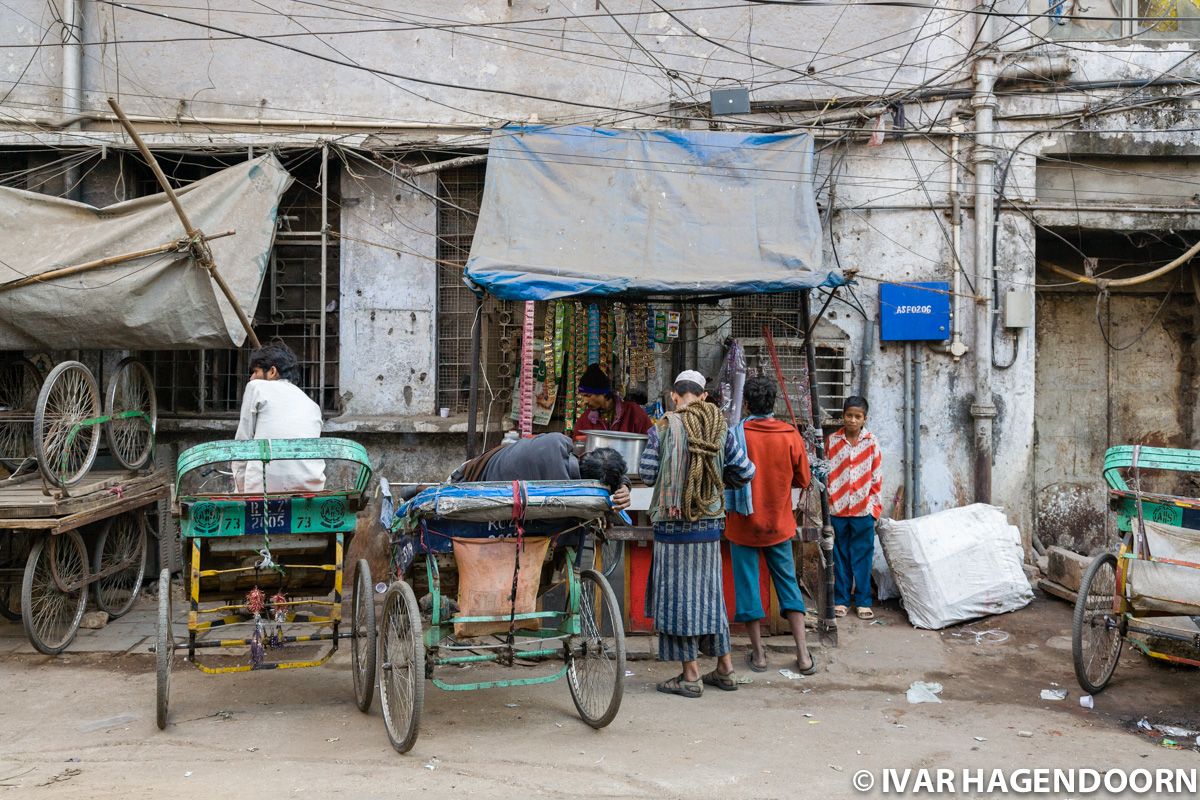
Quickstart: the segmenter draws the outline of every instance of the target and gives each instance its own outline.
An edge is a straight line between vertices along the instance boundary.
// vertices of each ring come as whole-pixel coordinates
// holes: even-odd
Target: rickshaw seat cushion
[[[1178,565],[1128,559],[1127,592],[1134,610],[1154,611],[1188,615],[1200,615],[1200,569]],[[1147,547],[1152,558],[1200,564],[1200,531],[1159,522],[1145,520]]]

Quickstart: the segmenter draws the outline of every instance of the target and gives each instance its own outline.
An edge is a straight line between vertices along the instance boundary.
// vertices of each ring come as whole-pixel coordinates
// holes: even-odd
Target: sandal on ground
[[[746,659],[749,667],[753,672],[760,673],[766,672],[769,668],[769,664],[765,663],[761,665],[757,664],[754,659],[754,653],[752,649],[746,653]],[[766,657],[764,652],[764,661],[766,661]]]
[[[737,678],[735,670],[723,675],[715,669],[701,676],[703,683],[720,689],[724,691],[736,691],[738,687],[737,684]]]
[[[807,653],[810,661],[810,666],[807,668],[801,668],[799,656],[796,660],[798,672],[802,675],[807,676],[814,675],[817,671],[817,663],[811,649],[807,649]]]
[[[835,605],[834,610],[834,616],[838,618],[846,617],[849,610],[847,606],[841,605]]]
[[[683,673],[669,680],[657,684],[656,688],[658,692],[677,695],[688,698],[698,698],[702,696],[703,688],[701,681],[689,681],[684,679]]]
[[[872,609],[869,607],[859,607],[857,610],[857,617],[861,620],[873,620],[875,616]]]

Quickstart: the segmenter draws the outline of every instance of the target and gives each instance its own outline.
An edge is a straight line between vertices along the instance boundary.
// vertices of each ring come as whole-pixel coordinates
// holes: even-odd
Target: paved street
[[[1200,674],[1151,664],[1126,652],[1111,688],[1096,699],[1095,711],[1081,710],[1070,661],[1068,604],[1041,598],[1023,612],[941,632],[915,631],[893,610],[884,610],[881,624],[843,621],[840,648],[817,651],[824,668],[816,677],[789,681],[777,671],[789,665],[778,639],[770,671],[730,694],[710,690],[698,701],[658,695],[652,684],[671,674],[671,667],[646,660],[630,661],[624,704],[613,726],[596,733],[578,722],[565,685],[451,694],[428,687],[420,738],[411,754],[397,755],[389,746],[377,705],[365,716],[353,707],[348,655],[342,653],[323,669],[208,677],[177,660],[172,689],[171,724],[163,733],[154,727],[154,674],[147,639],[151,634],[150,602],[101,631],[83,631],[71,651],[58,659],[29,654],[19,625],[0,624],[0,677],[6,696],[0,740],[0,790],[14,797],[96,798],[158,795],[184,798],[270,794],[275,797],[516,796],[579,797],[649,796],[674,798],[855,797],[850,778],[860,768],[1200,767],[1197,751],[1166,749],[1135,727],[1139,718],[1200,729]],[[909,705],[904,691],[914,679],[943,683],[942,704]],[[1039,691],[1058,686],[1071,692],[1064,702],[1042,701]],[[638,639],[631,649],[643,654],[651,640]],[[985,630],[1004,631],[979,639],[973,633]]]

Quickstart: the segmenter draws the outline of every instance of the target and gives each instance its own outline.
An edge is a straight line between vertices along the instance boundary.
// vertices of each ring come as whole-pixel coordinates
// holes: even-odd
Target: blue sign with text
[[[922,282],[905,284],[880,284],[880,295],[881,341],[944,341],[950,337],[951,301],[948,282]]]

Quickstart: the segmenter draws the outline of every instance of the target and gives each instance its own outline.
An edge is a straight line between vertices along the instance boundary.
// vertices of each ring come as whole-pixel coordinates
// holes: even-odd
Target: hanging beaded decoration
[[[559,328],[563,344],[563,378],[566,382],[565,388],[564,429],[569,435],[573,430],[577,417],[574,413],[577,397],[577,384],[571,379],[574,372],[575,355],[574,344],[576,336],[575,315],[572,306],[564,301],[561,305],[562,324]]]
[[[274,628],[268,641],[268,645],[273,648],[278,648],[283,646],[284,626],[286,619],[287,598],[281,590],[270,598],[273,614]]]
[[[588,333],[587,348],[587,364],[601,363],[601,320],[599,308],[596,304],[590,304],[587,309],[587,329]]]
[[[610,306],[606,304],[600,310],[599,328],[600,332],[599,351],[599,362],[605,371],[611,374],[612,370],[612,345],[611,312]]]
[[[588,364],[589,332],[587,308],[577,301],[574,305],[575,323],[574,357],[573,369],[570,377],[571,383],[577,389]],[[582,412],[582,406],[581,399],[576,390],[574,406],[571,411],[572,419],[577,419]]]
[[[534,394],[533,343],[535,328],[535,305],[533,301],[525,301],[521,342],[521,364],[519,390],[519,424],[521,436],[526,439],[532,437]]]
[[[250,643],[251,666],[257,668],[262,665],[265,653],[264,640],[264,626],[261,613],[266,609],[266,594],[256,585],[247,593],[244,605],[249,613],[253,615],[254,626]]]
[[[612,329],[612,346],[614,362],[613,373],[613,379],[614,389],[620,393],[625,395],[629,385],[628,365],[629,361],[626,313],[624,304],[617,303],[613,305],[611,317]]]

